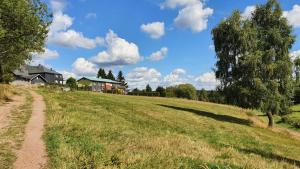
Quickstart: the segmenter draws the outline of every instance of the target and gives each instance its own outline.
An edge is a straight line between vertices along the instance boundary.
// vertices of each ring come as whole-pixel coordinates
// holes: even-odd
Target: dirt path
[[[24,103],[25,99],[25,97],[23,96],[15,96],[13,97],[12,97],[10,102],[7,103],[0,107],[0,130],[8,126],[9,124],[9,117],[12,110],[13,109],[17,107],[18,107]]]
[[[42,136],[44,128],[45,114],[44,112],[46,107],[42,96],[39,95],[35,92],[32,91],[30,92],[33,97],[33,111],[30,119],[26,127],[25,134],[25,139],[21,148],[17,154],[17,159],[14,165],[14,169],[37,169],[44,168],[46,164],[47,160],[47,158],[44,144],[42,138]]]

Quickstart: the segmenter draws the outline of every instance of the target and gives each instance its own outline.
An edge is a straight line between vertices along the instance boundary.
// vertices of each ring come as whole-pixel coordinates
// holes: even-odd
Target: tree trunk
[[[273,117],[273,116],[271,112],[268,112],[267,115],[269,122],[268,123],[268,127],[271,128],[272,128],[274,124]]]

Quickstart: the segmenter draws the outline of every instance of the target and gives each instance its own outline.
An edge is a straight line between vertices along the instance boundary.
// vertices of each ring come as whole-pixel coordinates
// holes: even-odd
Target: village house
[[[98,92],[109,92],[123,94],[125,93],[126,87],[121,84],[123,83],[120,82],[108,79],[99,78],[89,77],[83,77],[78,80],[77,79],[78,84],[78,88],[82,90],[86,90]]]
[[[24,65],[22,66],[18,69],[14,71],[13,72],[15,80],[11,83],[16,84],[63,84],[63,75],[57,72],[51,68],[50,69],[40,64],[36,66]]]

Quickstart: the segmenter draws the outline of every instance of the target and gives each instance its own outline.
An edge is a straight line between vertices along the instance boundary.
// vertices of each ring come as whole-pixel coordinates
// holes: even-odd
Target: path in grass
[[[14,165],[14,168],[19,169],[34,169],[43,168],[46,164],[47,159],[46,158],[46,153],[44,144],[42,138],[44,127],[45,115],[44,111],[46,107],[42,96],[39,95],[35,92],[32,91],[30,92],[34,100],[33,101],[33,108],[31,117],[26,127],[25,134],[25,139],[23,143],[22,147],[18,153],[17,154],[17,159]]]
[[[24,103],[25,99],[25,97],[23,96],[14,96],[8,103],[0,107],[0,130],[8,126],[10,119],[9,121],[10,114],[13,108],[14,108],[18,107]]]

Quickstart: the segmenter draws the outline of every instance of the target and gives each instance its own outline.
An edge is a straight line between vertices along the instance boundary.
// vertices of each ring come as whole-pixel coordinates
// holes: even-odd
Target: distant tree
[[[156,93],[157,91],[160,95],[160,97],[166,97],[166,89],[160,86],[159,85],[156,89]]]
[[[106,79],[107,77],[105,70],[103,68],[99,68],[97,75],[97,78],[101,78]]]
[[[137,88],[136,88],[131,91],[136,93],[141,91]]]
[[[294,64],[296,79],[296,85],[299,85],[300,79],[300,56],[298,57],[294,60]]]
[[[48,12],[47,5],[39,0],[0,0],[0,45],[1,43],[0,52],[0,82],[4,82],[6,83],[11,80],[11,72],[20,67],[20,65],[24,64],[26,60],[30,60],[33,53],[38,53],[44,51],[45,40],[46,40],[49,28],[48,27],[51,22],[51,16]]]
[[[185,98],[189,99],[196,100],[197,96],[197,92],[195,87],[193,85],[189,84],[181,84],[177,86],[175,92],[176,97],[181,98]]]
[[[70,87],[71,90],[73,90],[77,88],[77,82],[75,78],[71,77],[67,79],[66,84],[69,88]]]
[[[122,83],[122,86],[126,86],[124,87],[128,88],[128,84],[126,83],[125,78],[123,75],[122,71],[119,71],[117,78],[117,81]]]
[[[166,97],[176,97],[175,90],[176,92],[176,87],[172,86],[170,86],[166,88]]]
[[[240,12],[234,11],[232,15],[223,21],[212,31],[215,49],[217,55],[216,72],[216,76],[221,82],[220,88],[225,97],[227,103],[235,104],[242,107],[251,108],[258,108],[268,116],[269,122],[269,127],[273,127],[273,114],[284,114],[288,113],[293,91],[292,70],[292,63],[289,56],[289,52],[296,38],[292,34],[292,28],[288,23],[286,18],[282,16],[282,10],[277,0],[269,0],[266,4],[257,6],[250,19],[245,20],[241,18]]]
[[[152,89],[150,85],[148,83],[145,90],[147,92],[152,92]]]
[[[115,78],[111,70],[109,70],[109,71],[106,77],[108,78],[106,79],[115,80]]]
[[[205,89],[201,89],[201,90],[197,92],[199,102],[200,101],[209,101],[208,97],[208,93]]]

